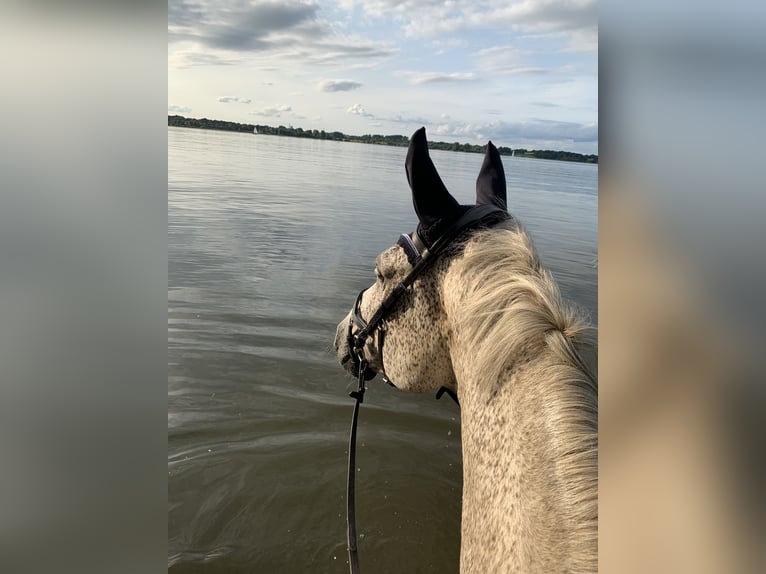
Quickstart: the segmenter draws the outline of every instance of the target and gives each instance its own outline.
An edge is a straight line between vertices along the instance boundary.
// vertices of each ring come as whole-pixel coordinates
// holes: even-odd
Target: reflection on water
[[[338,366],[331,347],[336,323],[345,315],[359,289],[373,282],[374,257],[416,224],[404,172],[405,148],[175,128],[169,128],[168,253],[168,381],[169,565],[171,572],[346,572],[345,490],[348,431],[353,401],[345,395],[355,385]],[[358,448],[357,513],[361,562],[365,572],[458,572],[461,478],[459,410],[452,402],[398,392],[374,380],[361,411]],[[596,166],[504,157],[511,209],[532,232],[544,263],[551,269],[565,293],[596,317]],[[462,203],[471,203],[481,155],[434,151],[432,156],[448,188]]]

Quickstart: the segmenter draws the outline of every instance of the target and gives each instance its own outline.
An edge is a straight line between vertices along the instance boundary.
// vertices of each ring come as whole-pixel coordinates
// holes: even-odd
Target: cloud
[[[394,54],[396,50],[377,43],[372,43],[356,37],[349,37],[340,42],[319,42],[311,45],[309,50],[303,50],[298,52],[300,59],[315,63],[328,64],[345,59],[378,59],[388,57]]]
[[[281,117],[281,113],[293,111],[292,110],[291,106],[284,104],[279,105],[272,105],[264,107],[258,110],[249,111],[250,115],[262,116],[267,117]]]
[[[379,119],[386,121],[396,123],[406,124],[413,125],[417,124],[419,126],[426,125],[430,123],[428,119],[418,116],[404,116],[400,114],[396,114],[396,115]]]
[[[347,113],[366,117],[374,117],[372,114],[364,110],[364,108],[358,103],[353,105],[346,110]]]
[[[568,34],[583,30],[597,30],[597,0],[453,0],[449,3],[438,0],[341,0],[341,5],[348,10],[353,10],[358,6],[367,17],[386,19],[394,18],[400,22],[407,36],[414,37],[435,36],[441,34],[452,34],[466,30],[511,29],[525,33],[545,34],[562,33]]]
[[[223,58],[232,53],[247,54],[270,54],[277,57],[316,63],[330,63],[349,58],[383,58],[391,55],[396,51],[380,43],[353,36],[345,36],[336,32],[337,28],[322,17],[319,4],[315,1],[300,2],[229,0],[212,0],[204,3],[187,0],[168,0],[168,40],[170,44],[178,42],[190,42],[197,45],[199,51],[208,53],[217,51]]]
[[[498,26],[517,26],[529,31],[572,31],[595,27],[597,23],[597,0],[545,0],[532,2],[528,0],[517,0],[512,2],[496,2],[491,17]]]
[[[565,52],[578,53],[596,53],[598,50],[598,29],[595,27],[574,31],[569,38],[569,43],[563,51]]]
[[[175,26],[182,27],[190,25],[198,21],[205,16],[201,5],[185,0],[168,0],[168,24]]]
[[[349,91],[360,88],[364,84],[352,80],[342,79],[340,80],[322,80],[318,82],[318,90],[326,92]]]
[[[503,45],[483,49],[474,53],[477,66],[483,70],[494,74],[513,75],[540,75],[550,73],[550,69],[541,67],[531,66],[526,63],[528,59],[533,55],[529,52],[520,50],[510,45]]]
[[[223,103],[238,102],[236,103],[251,104],[251,99],[243,97],[235,96],[225,96],[217,98],[217,101]]]
[[[417,72],[401,71],[394,74],[407,78],[410,84],[415,85],[430,83],[444,83],[467,82],[474,81],[479,78],[473,72],[454,72],[450,73],[436,72]]]
[[[180,114],[189,113],[193,110],[192,109],[188,107],[179,106],[175,105],[168,105],[168,111],[169,113]]]
[[[211,48],[235,51],[260,51],[274,46],[276,35],[297,31],[301,37],[322,35],[328,32],[317,19],[318,4],[310,3],[264,2],[252,4],[244,2],[199,4],[182,0],[170,0],[168,6],[168,32],[170,41],[195,41]]]
[[[185,69],[190,67],[203,65],[208,66],[225,66],[237,64],[241,60],[232,58],[222,57],[214,54],[191,51],[176,51],[168,59],[169,66],[180,69]]]
[[[524,146],[531,142],[538,146],[546,144],[564,146],[569,143],[598,143],[598,124],[584,124],[551,120],[532,119],[525,121],[515,122],[497,121],[484,123],[456,122],[447,122],[432,127],[429,131],[442,136],[469,138],[475,141],[482,141],[489,139],[499,142],[504,142],[513,146]]]

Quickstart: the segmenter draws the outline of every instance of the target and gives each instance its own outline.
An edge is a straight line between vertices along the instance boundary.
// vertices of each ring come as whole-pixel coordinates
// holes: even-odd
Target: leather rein
[[[460,217],[430,246],[424,242],[417,230],[411,235],[402,234],[398,243],[405,249],[412,268],[402,281],[389,293],[369,320],[365,321],[361,316],[360,310],[365,288],[359,293],[352,311],[347,336],[352,361],[357,371],[358,388],[348,395],[355,399],[349,442],[347,497],[347,539],[350,570],[351,574],[359,574],[359,564],[355,518],[355,458],[357,427],[359,408],[364,399],[365,382],[374,378],[377,372],[369,368],[369,364],[364,354],[364,347],[368,339],[377,332],[378,357],[382,367],[383,361],[383,346],[386,330],[385,319],[403,294],[436,258],[464,231],[481,226],[490,226],[511,218],[507,211],[494,205],[477,205],[469,209]],[[459,405],[458,399],[454,391],[442,386],[436,394],[438,400],[445,392]],[[382,380],[390,385],[394,386],[381,367]],[[355,334],[354,327],[358,329]]]

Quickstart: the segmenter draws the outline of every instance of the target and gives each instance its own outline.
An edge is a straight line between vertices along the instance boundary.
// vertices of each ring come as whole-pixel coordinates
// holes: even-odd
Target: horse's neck
[[[545,371],[551,361],[544,351],[538,356],[526,356],[507,368],[499,381],[485,381],[475,367],[475,348],[468,352],[459,325],[451,325],[451,352],[461,410],[464,477],[461,558],[461,573],[496,572],[583,572],[596,570],[597,504],[595,443],[590,456],[573,462],[588,469],[562,469],[562,454],[568,449],[583,449],[582,445],[595,440],[595,421],[581,425],[579,429],[566,428],[567,416],[561,412],[571,406],[571,398],[556,396],[561,390],[540,383],[546,379]],[[452,284],[448,307],[460,308],[467,293],[464,285]],[[592,434],[583,443],[568,445],[569,438],[579,433]],[[577,501],[577,489],[588,492]]]
[[[512,377],[520,380],[504,381],[491,401],[471,390],[482,386],[475,373],[464,372],[458,375],[458,390],[461,406],[464,481],[463,498],[461,572],[556,572],[568,570],[564,565],[569,550],[566,546],[570,535],[566,530],[566,520],[558,507],[560,494],[553,478],[556,474],[550,441],[549,421],[540,415],[546,398],[524,386],[523,375]]]

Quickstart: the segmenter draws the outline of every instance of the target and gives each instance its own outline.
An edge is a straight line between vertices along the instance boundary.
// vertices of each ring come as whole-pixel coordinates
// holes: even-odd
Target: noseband
[[[416,230],[411,236],[403,234],[397,243],[404,248],[412,268],[406,276],[383,301],[367,322],[361,317],[361,304],[366,288],[358,294],[352,311],[348,329],[347,338],[351,359],[358,374],[358,389],[349,395],[356,400],[354,408],[349,445],[349,458],[347,500],[347,535],[350,572],[354,574],[359,573],[359,561],[357,552],[354,497],[356,464],[355,459],[356,431],[359,407],[363,400],[365,389],[365,382],[375,377],[376,371],[370,368],[364,353],[365,344],[370,337],[377,334],[377,349],[383,380],[395,387],[385,373],[383,366],[383,346],[385,338],[387,316],[403,294],[433,261],[465,230],[482,226],[491,226],[511,218],[509,212],[493,205],[479,205],[470,208],[460,217],[435,241],[429,247]],[[442,386],[435,397],[440,398],[445,391],[457,402],[457,398],[454,392]]]

